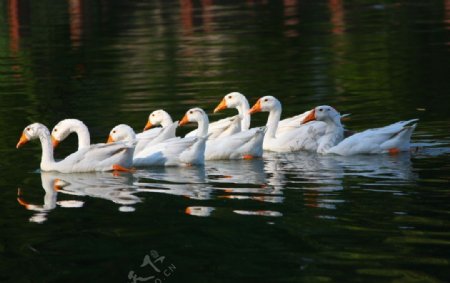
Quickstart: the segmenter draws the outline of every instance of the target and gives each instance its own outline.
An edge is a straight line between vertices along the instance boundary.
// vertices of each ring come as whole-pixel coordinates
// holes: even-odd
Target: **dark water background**
[[[63,1],[1,0],[0,5],[0,282],[133,282],[133,274],[148,282],[320,282],[450,282],[450,0],[410,1],[318,0],[252,1],[185,0],[175,1]],[[38,143],[32,143],[19,150],[14,148],[23,128],[30,123],[38,121],[51,127],[64,118],[79,118],[89,126],[93,142],[104,142],[111,127],[124,122],[139,130],[144,126],[149,112],[162,107],[179,120],[187,109],[198,105],[211,113],[225,93],[239,90],[253,103],[262,95],[274,95],[283,102],[283,116],[290,116],[322,104],[328,104],[353,117],[346,124],[349,129],[360,130],[410,118],[421,119],[413,138],[420,151],[392,156],[356,156],[348,158],[310,154],[266,154],[262,160],[208,162],[204,168],[164,168],[138,171],[133,174],[42,174],[38,172],[41,151]],[[57,149],[56,157],[62,157],[76,149],[76,137],[71,137]],[[71,185],[58,192],[53,190],[53,179],[60,179]],[[267,114],[256,114],[251,125],[264,125]],[[230,110],[209,117],[214,120],[236,113]],[[18,201],[29,203],[28,210],[17,201],[18,190],[21,195]],[[180,129],[180,135],[191,129]]]

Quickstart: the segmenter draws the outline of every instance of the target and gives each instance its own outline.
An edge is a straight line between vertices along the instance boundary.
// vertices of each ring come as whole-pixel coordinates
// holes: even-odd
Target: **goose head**
[[[50,134],[47,128],[47,127],[42,124],[38,123],[35,123],[28,125],[23,131],[18,143],[17,142],[16,148],[19,148],[30,141],[38,138],[43,135],[49,136]]]
[[[301,124],[304,124],[314,120],[327,122],[331,122],[340,121],[340,113],[332,107],[327,105],[321,105],[323,106],[318,106],[311,110],[309,114],[305,117]]]
[[[184,125],[190,122],[203,122],[208,120],[208,118],[206,114],[203,109],[199,108],[192,108],[186,112],[182,119],[179,123],[180,126]]]
[[[244,95],[238,92],[232,92],[228,94],[224,96],[224,97],[218,106],[214,109],[214,113],[215,113],[221,110],[229,108],[237,108],[243,104],[244,102],[245,104],[246,99]]]
[[[165,111],[161,109],[160,110],[156,110],[151,113],[150,114],[148,118],[147,124],[145,125],[144,130],[145,131],[149,129],[154,126],[162,125],[164,127],[173,122],[172,119],[169,114]]]
[[[120,124],[120,125],[115,126],[111,131],[108,138],[107,143],[110,143],[120,141],[134,141],[136,138],[134,130],[129,126],[124,124]]]
[[[251,114],[258,112],[269,112],[276,109],[280,109],[281,108],[281,104],[279,100],[272,96],[265,96],[258,99],[258,100],[249,111],[250,115]]]
[[[79,125],[85,127],[84,123],[79,120],[75,119],[66,119],[61,121],[56,125],[54,127],[52,130],[51,134],[52,144],[54,148],[57,147],[60,142],[67,138],[67,136],[75,130],[73,129]]]

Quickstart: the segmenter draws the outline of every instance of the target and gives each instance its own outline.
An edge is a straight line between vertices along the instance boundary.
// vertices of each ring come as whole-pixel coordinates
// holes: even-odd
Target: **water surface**
[[[402,282],[450,282],[450,186],[450,139],[448,133],[450,122],[450,4],[449,0],[381,2],[352,0],[288,1],[49,1],[12,0],[0,2],[0,135],[0,213],[0,282],[138,282],[138,278],[152,282]],[[31,122],[41,122],[51,127],[64,118],[79,118],[89,126],[93,142],[104,142],[111,127],[124,122],[137,130],[142,129],[151,110],[163,108],[179,120],[190,107],[203,107],[213,120],[235,114],[232,110],[211,114],[225,93],[239,90],[253,103],[262,95],[275,95],[283,104],[283,116],[287,117],[323,104],[330,104],[343,113],[353,113],[346,127],[356,131],[417,117],[420,121],[413,136],[414,152],[395,155],[336,157],[308,153],[276,154],[268,153],[258,160],[209,162],[203,167],[179,168],[155,168],[116,175],[109,173],[74,174],[42,173],[38,170],[41,152],[38,143],[31,143],[17,151],[15,146],[23,128]],[[57,149],[56,156],[61,158],[76,149],[76,137],[71,137]],[[252,115],[252,126],[264,125],[268,115]],[[192,129],[188,127],[177,131],[181,135]]]

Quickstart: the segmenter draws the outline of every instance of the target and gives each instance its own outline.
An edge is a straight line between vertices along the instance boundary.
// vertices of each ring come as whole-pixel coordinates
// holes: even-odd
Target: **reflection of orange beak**
[[[227,105],[225,98],[223,98],[219,105],[214,109],[214,113],[215,113],[221,110],[228,108]]]
[[[53,187],[54,191],[58,191],[62,189],[62,186],[58,185],[58,184],[60,180],[61,179],[55,178],[57,179],[54,179],[53,183]]]
[[[302,124],[308,123],[308,122],[316,120],[315,113],[315,109],[313,109],[303,120],[301,123]]]
[[[188,119],[187,115],[184,115],[182,119],[179,123],[179,126],[182,126],[188,123],[189,123],[189,119]]]
[[[145,126],[143,131],[145,131],[149,129],[153,126],[151,122],[149,121],[151,120],[148,120]]]
[[[59,144],[59,140],[58,140],[52,135],[51,137],[53,148],[56,148]]]
[[[249,111],[249,114],[252,114],[257,112],[261,112],[262,110],[261,104],[260,100],[258,100]]]
[[[20,188],[18,188],[17,196],[17,200],[19,204],[23,206],[27,209],[29,209],[30,204],[22,199],[22,193]]]
[[[111,143],[115,142],[114,138],[110,135],[109,134],[108,139],[106,143]]]
[[[28,142],[29,142],[29,139],[26,137],[25,133],[22,133],[22,134],[19,141],[16,146],[16,148],[19,148]]]
[[[188,207],[185,209],[185,213],[189,215],[193,214],[192,213],[191,209],[192,208]]]

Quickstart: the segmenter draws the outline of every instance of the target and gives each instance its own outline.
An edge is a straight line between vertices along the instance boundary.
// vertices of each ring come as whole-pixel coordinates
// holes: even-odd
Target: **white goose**
[[[249,110],[250,109],[248,101],[244,95],[238,92],[231,92],[223,97],[223,98],[219,105],[214,109],[214,113],[229,108],[236,108],[238,111],[238,115],[241,121],[241,131],[250,130],[250,119],[251,121]],[[280,134],[286,131],[290,131],[293,128],[298,128],[303,120],[309,113],[310,111],[303,112],[304,113],[284,119],[279,121],[278,126],[276,130],[276,134]],[[221,123],[223,124],[228,120],[223,118]],[[209,130],[211,132],[211,125]],[[227,119],[235,118],[231,117]],[[217,123],[215,122],[209,125]]]
[[[133,156],[133,165],[138,167],[153,166],[181,166],[200,165],[204,164],[204,158],[206,135],[201,136],[183,138],[177,137],[165,140],[151,146],[147,146],[139,153]],[[110,142],[121,141],[125,138],[130,138],[118,131],[121,136],[119,137],[111,137]],[[198,127],[203,127],[200,122]],[[181,121],[179,125],[184,125]]]
[[[174,137],[177,126],[177,123],[173,123],[170,117],[164,117],[164,115],[158,112],[158,115],[153,113],[149,115],[149,119],[143,133],[136,135],[136,141],[137,139],[136,147],[134,151],[134,155],[138,154],[146,147],[164,140]],[[81,121],[77,119],[64,119],[54,126],[51,136],[53,145],[54,148],[71,133],[76,133],[78,138],[78,150],[90,147],[90,134],[86,125]],[[151,126],[150,121],[153,121],[159,123],[164,127],[161,128],[155,128],[147,131]]]
[[[144,149],[151,146],[168,139],[175,138],[176,134],[176,130],[178,126],[178,121],[174,122],[171,117],[166,111],[160,109],[156,110],[149,114],[148,120],[144,128],[143,132],[136,135],[137,143],[135,151],[135,155],[139,155]],[[151,128],[159,124],[162,127]]]
[[[366,154],[389,153],[393,154],[402,151],[408,151],[410,148],[410,142],[411,136],[417,124],[413,123],[419,119],[413,119],[406,121],[401,121],[384,127],[371,129],[355,134],[347,138],[343,139],[343,128],[341,124],[341,115],[332,107],[326,105],[315,107],[304,120],[303,123],[316,120],[322,121],[326,123],[326,132],[318,141],[318,145],[317,152],[323,154],[334,154],[343,155]]]
[[[56,171],[64,173],[83,172],[101,171],[122,170],[132,165],[132,158],[135,145],[128,142],[123,142],[111,145],[103,144],[92,145],[86,148],[82,148],[59,162],[54,160],[52,143],[50,133],[46,126],[39,123],[33,123],[25,128],[16,147],[18,148],[25,144],[30,140],[39,139],[42,147],[42,156],[40,165],[41,171]]]
[[[234,159],[249,159],[262,156],[262,143],[264,136],[264,128],[259,128],[241,132],[240,132],[224,137],[212,139],[208,139],[206,143],[205,158],[207,160]],[[181,125],[191,122],[197,122],[199,126],[197,132],[199,136],[208,136],[208,117],[202,109],[198,108],[194,108],[189,110],[180,122]]]
[[[265,150],[279,152],[290,152],[303,150],[308,151],[317,151],[317,139],[325,133],[326,124],[322,122],[314,122],[307,125],[302,125],[298,122],[299,126],[291,127],[288,122],[282,131],[278,131],[278,127],[282,110],[281,103],[274,96],[264,96],[258,100],[255,104],[249,111],[250,114],[263,111],[265,112],[269,112],[268,120],[266,125],[267,129],[264,137],[263,148]],[[305,113],[301,115],[306,115]]]

